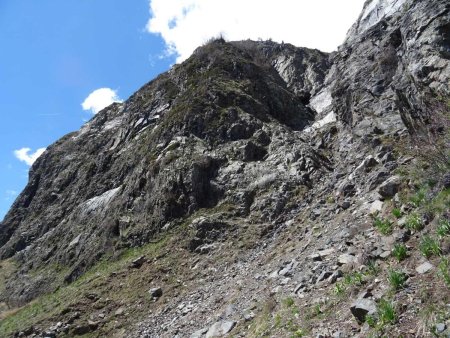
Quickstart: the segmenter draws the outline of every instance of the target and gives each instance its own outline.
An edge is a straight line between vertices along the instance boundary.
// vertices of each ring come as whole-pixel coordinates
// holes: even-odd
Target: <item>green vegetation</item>
[[[414,195],[410,196],[410,201],[415,207],[419,207],[423,205],[425,201],[426,195],[426,188],[422,188],[418,190]]]
[[[401,210],[397,208],[394,208],[392,211],[392,215],[396,218],[398,219],[401,218],[402,214]]]
[[[362,285],[364,281],[363,277],[365,276],[362,273],[358,272],[354,272],[350,274],[349,274],[344,277],[344,283],[347,285]]]
[[[381,299],[378,305],[378,309],[377,313],[379,318],[379,323],[382,327],[383,326],[387,324],[394,324],[397,320],[397,315],[394,304],[391,302],[387,300],[383,299]]]
[[[419,249],[424,257],[429,258],[434,255],[440,255],[441,253],[441,249],[438,242],[433,238],[427,235],[422,238],[422,239],[419,245]]]
[[[307,335],[307,330],[301,325],[299,318],[300,310],[295,304],[295,300],[291,297],[286,297],[281,302],[281,306],[277,307],[275,300],[271,298],[266,302],[262,308],[261,314],[252,322],[247,333],[247,337],[268,337],[279,336],[296,338],[297,337],[303,337]]]
[[[378,331],[382,331],[385,330],[385,326],[394,324],[397,322],[398,318],[395,307],[393,303],[385,299],[381,299],[377,306],[377,313],[374,315],[367,315],[365,318],[365,322],[372,328]]]
[[[381,270],[379,266],[377,265],[376,260],[371,259],[367,264],[366,274],[371,276],[375,276],[379,274]]]
[[[442,257],[438,267],[439,273],[444,280],[445,284],[450,288],[450,262],[448,258],[446,257]]]
[[[392,255],[400,262],[407,258],[407,250],[406,246],[402,243],[396,243],[392,251]]]
[[[398,290],[404,287],[405,281],[406,283],[407,278],[406,274],[400,271],[393,270],[389,270],[387,278],[389,283],[391,287],[394,291]]]
[[[315,306],[314,304],[313,311],[313,316],[318,316],[323,313],[322,312],[320,305],[321,304],[316,304]]]
[[[344,293],[346,289],[344,284],[340,282],[336,282],[338,283],[335,283],[334,288],[334,293],[339,296],[344,294]]]
[[[345,275],[341,281],[335,283],[333,290],[336,295],[340,296],[344,294],[349,288],[351,286],[360,286],[364,284],[366,282],[364,278],[365,275],[369,275],[376,269],[378,269],[378,267],[374,267],[374,270],[370,270],[370,268],[364,273],[359,272],[355,272],[351,273]]]
[[[0,337],[8,337],[13,333],[25,328],[30,327],[43,320],[59,314],[72,304],[77,304],[83,299],[83,295],[94,290],[100,290],[112,273],[126,269],[133,260],[140,256],[144,255],[148,258],[157,256],[161,250],[167,245],[168,235],[155,243],[151,243],[142,247],[129,249],[123,252],[119,259],[115,261],[103,259],[75,282],[61,288],[50,294],[39,297],[30,303],[21,308],[13,310],[6,314],[0,322]],[[125,292],[116,293],[110,288],[101,290],[107,293],[106,297],[113,301],[119,301],[121,302],[140,298],[141,293],[131,288]]]
[[[414,231],[419,231],[423,229],[425,227],[421,218],[418,214],[414,213],[414,214],[409,215],[407,219],[405,224],[406,228],[407,228]]]
[[[365,320],[365,322],[370,326],[368,327],[374,328],[376,327],[377,321],[375,317],[371,315],[366,315]]]
[[[294,301],[292,297],[289,297],[285,299],[284,298],[283,302],[286,307],[292,307],[294,305]]]
[[[385,235],[389,235],[392,233],[393,229],[393,225],[389,220],[376,217],[374,221],[374,226],[379,230],[381,234]]]
[[[436,232],[439,237],[442,238],[447,236],[450,235],[450,221],[449,221],[445,219],[441,219],[438,224],[438,226]]]

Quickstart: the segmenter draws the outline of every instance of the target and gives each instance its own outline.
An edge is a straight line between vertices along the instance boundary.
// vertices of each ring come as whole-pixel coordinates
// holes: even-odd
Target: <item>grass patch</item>
[[[292,297],[289,297],[285,299],[284,298],[283,303],[284,305],[289,308],[293,306],[295,303]]]
[[[434,255],[440,255],[441,253],[441,249],[438,242],[433,238],[427,235],[423,237],[419,245],[420,252],[427,258],[429,258]]]
[[[381,270],[381,269],[377,263],[376,260],[371,259],[371,260],[367,263],[366,274],[370,276],[375,276],[379,274]]]
[[[343,283],[339,282],[337,282],[336,284],[335,282],[334,288],[333,290],[336,295],[341,296],[345,293],[346,289],[345,285]]]
[[[450,288],[450,262],[448,258],[446,257],[442,257],[440,262],[438,266],[438,272],[439,274],[443,279],[446,285],[446,286]]]
[[[398,321],[398,316],[395,307],[393,303],[385,299],[381,299],[377,305],[377,313],[374,315],[368,315],[365,317],[365,321],[368,325],[370,327],[376,330],[376,331],[380,331],[385,330],[385,326],[394,324]]]
[[[376,327],[377,321],[375,317],[371,315],[366,315],[365,320],[365,322],[370,326],[368,327],[374,328]]]
[[[405,223],[405,227],[411,230],[415,231],[419,231],[423,229],[424,228],[424,224],[420,216],[419,215],[414,213],[414,214],[409,215]]]
[[[392,251],[392,255],[396,258],[398,262],[400,262],[407,258],[407,250],[406,246],[402,243],[401,244],[397,243],[398,244],[395,244],[393,249]]]
[[[417,208],[423,205],[426,199],[426,193],[427,189],[423,187],[417,191],[411,196],[410,197],[410,202]]]
[[[112,261],[105,259],[102,260],[76,281],[69,285],[60,288],[54,292],[37,298],[23,307],[9,312],[0,322],[0,337],[9,337],[15,332],[25,329],[45,320],[57,315],[71,304],[76,304],[83,298],[85,293],[90,292],[96,289],[96,285],[101,281],[106,280],[111,273],[125,269],[130,264],[132,260],[142,255],[149,257],[156,257],[162,248],[166,247],[168,237],[165,237],[158,242],[148,244],[142,247],[129,249],[125,251],[117,261]],[[131,288],[129,292],[125,293],[116,294],[111,290],[107,290],[111,294],[106,295],[111,299],[117,298],[120,300],[125,300],[139,297],[139,293]]]
[[[370,274],[369,269],[365,272],[367,273],[356,272],[350,273],[345,275],[341,281],[335,283],[334,288],[333,286],[333,291],[337,296],[341,296],[345,294],[348,289],[352,286],[360,286],[364,284],[366,282],[364,278],[365,276]],[[375,268],[378,269],[378,267]]]
[[[374,221],[374,226],[379,230],[381,234],[385,235],[389,235],[392,233],[393,229],[393,224],[389,220],[376,217]]]
[[[441,214],[446,212],[450,207],[450,188],[447,188],[442,190],[427,203],[424,208],[429,212],[433,214]]]
[[[384,327],[382,326],[389,324],[393,324],[397,321],[398,317],[393,303],[387,300],[383,299],[382,298],[379,302],[377,311],[379,319],[380,326]]]
[[[390,285],[393,291],[394,290],[395,291],[400,289],[403,288],[406,282],[407,278],[406,274],[400,271],[393,270],[389,270],[388,273],[387,278]]]
[[[449,235],[450,235],[450,221],[445,219],[440,219],[442,220],[439,220],[438,226],[436,230],[437,235],[441,238],[445,237]]]
[[[401,218],[402,214],[401,210],[398,208],[394,208],[392,211],[392,215],[396,218],[398,219]]]

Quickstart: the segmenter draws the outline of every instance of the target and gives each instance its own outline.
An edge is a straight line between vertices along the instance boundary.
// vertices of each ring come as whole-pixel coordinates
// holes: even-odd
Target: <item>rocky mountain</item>
[[[212,337],[228,335],[236,337],[347,337],[388,336],[420,337],[450,334],[450,260],[450,152],[449,116],[450,110],[450,4],[444,0],[368,0],[360,17],[337,52],[331,54],[269,41],[227,42],[219,38],[199,47],[189,59],[145,85],[125,102],[105,108],[78,131],[67,135],[48,148],[31,168],[29,182],[0,225],[0,289],[1,295],[0,336],[70,337],[75,335],[129,337]]]

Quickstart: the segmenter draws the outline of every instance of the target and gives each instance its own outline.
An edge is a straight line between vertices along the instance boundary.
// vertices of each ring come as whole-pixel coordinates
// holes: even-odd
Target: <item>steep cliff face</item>
[[[201,208],[210,208],[226,203],[237,209],[239,213],[248,214],[251,204],[258,200],[257,187],[247,188],[260,179],[276,180],[273,174],[289,176],[287,169],[276,169],[283,149],[290,153],[302,152],[295,157],[305,174],[321,166],[321,159],[293,131],[303,130],[314,118],[314,113],[303,101],[321,87],[328,67],[328,55],[316,51],[268,43],[241,42],[229,43],[219,40],[197,50],[190,59],[145,86],[123,104],[115,104],[101,112],[79,131],[68,135],[50,147],[30,170],[30,182],[2,223],[2,257],[7,258],[15,254],[22,263],[20,282],[12,282],[8,291],[10,301],[27,302],[45,287],[55,287],[54,283],[39,283],[29,289],[26,272],[37,267],[60,265],[71,268],[64,280],[71,283],[105,254],[111,254],[123,248],[147,243],[157,233]],[[303,183],[300,169],[292,175],[292,185]]]
[[[219,39],[197,49],[189,59],[144,86],[125,102],[104,109],[78,131],[68,135],[49,147],[31,168],[29,183],[0,225],[0,256],[7,262],[14,262],[15,270],[0,280],[2,299],[11,307],[24,304],[40,295],[74,283],[99,262],[108,262],[119,269],[76,284],[90,295],[51,315],[52,322],[64,321],[64,328],[53,329],[62,335],[79,333],[72,321],[87,321],[79,312],[91,315],[85,333],[95,331],[100,335],[120,331],[123,336],[187,336],[220,318],[230,320],[216,323],[216,332],[234,329],[240,336],[283,335],[288,325],[262,328],[284,296],[300,298],[303,307],[315,306],[314,300],[330,298],[326,288],[342,278],[343,272],[336,267],[344,265],[348,271],[365,271],[369,261],[382,259],[398,239],[412,235],[398,232],[388,241],[367,226],[372,223],[369,213],[389,214],[393,208],[420,214],[422,209],[413,210],[398,197],[415,189],[411,177],[399,178],[398,173],[410,170],[420,162],[408,151],[412,145],[443,156],[428,198],[449,199],[437,194],[449,188],[445,172],[449,146],[446,116],[450,91],[450,4],[444,0],[367,0],[363,12],[339,50],[332,55],[287,44],[248,41],[228,42]],[[147,252],[148,257],[139,257],[130,265],[141,273],[120,265],[133,249],[158,241],[164,244],[163,253]],[[154,285],[155,281],[168,284],[163,303],[142,304],[141,289]],[[124,312],[114,307],[127,305],[136,316],[123,321],[130,331],[121,331],[111,323]],[[328,327],[309,328],[310,332],[337,331],[340,311],[330,316]],[[426,223],[435,224],[449,218],[448,212],[438,209]],[[385,294],[386,287],[374,283],[364,298]],[[340,328],[351,337],[353,315],[361,320],[353,311],[342,315],[350,322]],[[197,331],[196,337],[213,336],[209,329]],[[417,144],[412,141],[425,135],[428,143]],[[70,321],[68,316],[79,306],[78,317]],[[256,308],[258,320],[248,327],[245,323],[254,319]],[[153,300],[161,298],[159,291],[152,290]],[[92,296],[92,288],[102,295]],[[407,322],[399,331],[409,329]],[[379,262],[385,271],[390,267]],[[133,291],[126,293],[123,284]]]
[[[428,98],[440,95],[449,96],[448,80],[449,54],[449,4],[444,1],[409,1],[399,0],[377,1],[368,1],[358,21],[352,28],[346,41],[336,54],[331,79],[336,79],[330,86],[337,115],[345,124],[365,126],[364,121],[377,124],[382,130],[399,124],[399,118],[411,130],[426,120],[430,113]]]

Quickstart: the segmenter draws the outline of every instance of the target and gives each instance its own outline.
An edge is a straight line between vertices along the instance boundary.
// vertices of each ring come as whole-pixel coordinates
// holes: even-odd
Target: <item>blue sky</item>
[[[14,200],[26,184],[30,165],[39,153],[32,156],[35,152],[46,147],[67,133],[76,130],[107,102],[127,98],[140,87],[176,62],[180,62],[189,56],[195,48],[213,36],[223,35],[230,40],[267,38],[331,52],[344,40],[346,32],[357,18],[364,0],[347,0],[343,2],[334,0],[267,0],[259,2],[256,13],[254,0],[0,0],[0,112],[2,119],[0,126],[0,220],[4,216]]]
[[[146,33],[145,28],[149,15],[148,0],[118,1],[96,0],[0,0],[0,112],[2,119],[0,126],[0,220],[4,215],[13,201],[26,184],[29,166],[15,157],[14,151],[26,147],[31,148],[32,152],[39,148],[46,147],[67,133],[78,129],[84,120],[92,118],[92,112],[83,111],[81,104],[94,89],[105,87],[113,88],[121,98],[125,99],[145,83],[167,69],[174,61],[174,57],[159,58],[165,48],[164,42],[158,35]]]

